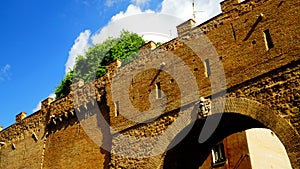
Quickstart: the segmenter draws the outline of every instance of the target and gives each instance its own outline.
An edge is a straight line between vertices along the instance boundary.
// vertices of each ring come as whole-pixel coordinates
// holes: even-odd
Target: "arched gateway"
[[[221,122],[213,135],[205,143],[201,144],[198,143],[198,138],[204,123],[204,120],[199,120],[195,123],[190,132],[177,146],[165,153],[163,168],[197,168],[203,164],[214,145],[215,145],[221,140],[232,134],[253,128],[267,128],[272,130],[278,137],[284,146],[285,148],[293,168],[299,168],[300,164],[300,136],[290,124],[288,121],[278,115],[268,107],[258,102],[242,98],[227,98],[226,100],[224,112],[219,113],[223,113]],[[218,115],[210,115],[213,117]]]

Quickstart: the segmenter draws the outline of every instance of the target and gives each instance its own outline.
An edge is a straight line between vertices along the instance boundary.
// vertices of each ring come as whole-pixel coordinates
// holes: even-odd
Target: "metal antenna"
[[[196,11],[195,8],[195,0],[193,0],[192,3],[192,11],[193,19],[196,19],[196,12],[205,12],[203,11]]]
[[[195,5],[194,0],[193,0],[192,5],[192,10],[193,14],[192,12],[193,18],[194,20],[196,18],[195,13]]]
[[[169,29],[170,37],[172,37],[172,31],[173,30]]]

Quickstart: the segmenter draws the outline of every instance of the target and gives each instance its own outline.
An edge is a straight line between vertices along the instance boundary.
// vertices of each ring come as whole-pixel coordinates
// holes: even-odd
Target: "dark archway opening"
[[[255,128],[266,128],[265,126],[256,120],[250,117],[239,114],[233,113],[224,113],[220,122],[217,128],[213,134],[205,143],[199,144],[198,140],[202,128],[205,122],[204,120],[197,120],[185,138],[181,141],[174,147],[167,152],[164,161],[163,169],[181,169],[185,168],[190,169],[197,169],[204,163],[208,156],[211,152],[213,146],[228,136],[235,133],[241,132],[248,129]],[[212,115],[212,118],[219,116],[221,114]],[[180,137],[175,137],[174,142]],[[182,132],[186,132],[184,129]]]

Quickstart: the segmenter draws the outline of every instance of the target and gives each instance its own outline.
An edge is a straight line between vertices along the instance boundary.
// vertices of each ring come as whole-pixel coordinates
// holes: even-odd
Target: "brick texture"
[[[108,67],[108,73],[102,77],[84,85],[82,81],[71,85],[72,91],[67,97],[54,101],[47,99],[42,102],[42,109],[28,117],[18,116],[16,123],[0,132],[0,142],[5,143],[0,145],[0,168],[142,168],[164,168],[164,159],[169,152],[148,156],[152,150],[160,148],[155,139],[149,140],[143,144],[135,144],[129,139],[127,143],[120,139],[119,134],[138,139],[156,136],[166,132],[180,119],[181,115],[190,113],[200,96],[208,98],[219,96],[216,101],[226,97],[224,108],[214,102],[213,107],[216,113],[225,113],[228,119],[249,120],[249,124],[241,125],[236,122],[236,128],[225,132],[232,134],[250,127],[259,125],[271,129],[279,138],[287,150],[293,168],[300,168],[300,118],[299,106],[300,94],[299,90],[300,32],[300,2],[291,0],[250,0],[242,2],[235,0],[227,0],[221,3],[222,13],[197,26],[190,20],[177,27],[179,37],[155,48],[155,44],[150,42],[141,48],[139,58],[124,66],[118,61],[112,62]],[[103,135],[91,136],[89,131],[84,129],[79,122],[92,118],[94,127],[99,127]],[[236,135],[226,139],[228,150],[239,144],[233,140],[240,140],[243,135]],[[164,143],[168,144],[177,136],[176,132],[167,136]],[[113,153],[109,153],[100,147],[106,142]],[[135,158],[118,155],[117,152],[129,155],[133,154]],[[221,95],[223,90],[227,91],[226,95]],[[208,164],[210,156],[203,164]],[[162,90],[158,97],[158,89]],[[232,155],[232,159],[240,158]],[[249,159],[244,165],[249,165]],[[100,142],[93,142],[96,138]],[[191,122],[184,121],[187,125]],[[179,133],[183,129],[178,128]],[[120,105],[116,106],[118,101]]]

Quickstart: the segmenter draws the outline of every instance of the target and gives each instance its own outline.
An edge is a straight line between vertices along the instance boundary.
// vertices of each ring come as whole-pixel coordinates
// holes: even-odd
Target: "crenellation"
[[[158,46],[151,41],[140,48],[138,58],[125,65],[119,60],[112,61],[107,67],[107,73],[103,76],[87,83],[81,80],[71,85],[71,91],[69,95],[58,100],[48,98],[43,101],[40,110],[27,117],[25,111],[16,116],[16,123],[3,130],[0,125],[0,168],[65,168],[130,168],[134,166],[138,168],[164,167],[166,153],[152,157],[148,157],[156,146],[155,137],[165,132],[175,123],[179,115],[179,109],[183,107],[185,111],[194,106],[197,100],[190,102],[182,102],[181,91],[176,78],[182,79],[185,75],[179,65],[171,56],[179,58],[191,72],[198,89],[197,98],[203,97],[209,98],[212,94],[210,78],[212,74],[220,75],[213,67],[222,62],[226,79],[226,111],[224,119],[235,114],[232,120],[255,120],[252,125],[258,127],[269,127],[279,137],[285,146],[294,169],[300,164],[299,134],[300,130],[300,100],[299,83],[300,71],[299,40],[300,28],[298,20],[299,2],[289,0],[285,1],[277,0],[248,0],[241,2],[237,0],[226,0],[221,3],[222,13],[197,26],[194,20],[190,19],[177,27],[178,37]],[[130,98],[130,103],[139,111],[129,114],[134,117],[148,117],[144,114],[148,111],[152,104],[166,107],[158,113],[148,118],[142,123],[131,120],[124,116],[122,111],[115,113],[121,100]],[[138,158],[128,158],[104,150],[87,135],[90,131],[86,131],[79,121],[90,119],[96,127],[101,126],[105,136],[99,135],[99,140],[109,143],[112,152],[129,155],[134,155]],[[193,41],[202,36],[207,37],[207,41],[201,41],[201,49],[192,49]],[[106,121],[114,131],[98,121],[99,115],[95,109],[100,109]],[[240,157],[239,153],[233,153],[228,161],[232,166]],[[213,46],[217,54],[216,59],[206,61],[211,57],[209,45]],[[267,31],[273,44],[266,48],[266,38],[263,33]],[[149,98],[159,89],[163,94],[150,102]],[[119,133],[134,137],[124,142],[118,135]],[[163,70],[171,67],[176,73],[176,77]],[[147,142],[137,144],[135,139],[150,138]],[[120,92],[118,100],[114,100],[112,92]],[[125,82],[126,78],[130,79],[129,86],[124,86]],[[117,82],[121,82],[117,89],[112,85]],[[224,111],[216,104],[211,105],[217,107],[217,111]],[[233,141],[234,146],[246,148],[237,143]],[[203,164],[210,166],[210,159]],[[173,140],[176,133],[167,138]],[[162,104],[163,98],[167,100],[166,105]],[[244,128],[243,121],[239,125]],[[241,135],[235,137],[241,140]],[[123,105],[125,109],[130,105]],[[224,139],[229,143],[231,139]],[[236,124],[231,122],[228,126]]]
[[[241,0],[225,0],[220,3],[222,12],[224,13],[234,9],[239,5],[240,1]]]
[[[44,114],[40,111],[37,112],[27,117],[22,119],[22,121],[14,124],[11,126],[5,129],[0,132],[0,140],[20,140],[24,139],[25,135],[30,135],[32,134],[31,131],[36,131],[40,130],[41,132],[45,126],[45,118]],[[22,115],[24,118],[24,112],[23,112],[18,115]]]
[[[48,107],[51,103],[52,101],[53,103],[54,99],[49,97],[48,98],[42,101],[41,104],[41,110],[47,109]]]
[[[70,94],[69,95],[65,97],[58,100],[56,100],[49,105],[49,108],[50,116],[55,115],[55,116],[58,115],[65,113],[65,112],[73,110],[74,108],[72,97]]]
[[[200,32],[205,34],[227,23],[230,23],[235,20],[240,19],[240,16],[248,13],[255,10],[255,9],[268,2],[270,0],[265,0],[249,1],[239,2],[239,0],[235,0],[229,1],[231,0],[226,0],[220,3],[222,4],[226,4],[230,6],[230,10],[226,10],[224,11],[220,14],[204,22],[199,25],[194,27],[190,30],[192,35],[193,34],[192,32]],[[233,4],[231,3],[235,4],[232,6],[228,4]],[[256,14],[259,15],[259,14],[260,13]]]
[[[147,49],[153,50],[154,49],[157,47],[155,42],[154,41],[150,41],[148,42],[139,48],[139,52],[140,51]]]
[[[178,37],[181,37],[185,35],[185,34],[190,32],[195,25],[196,23],[193,19],[189,19],[189,20],[177,26],[177,31]]]
[[[20,114],[16,115],[16,123],[21,123],[24,118],[26,118],[26,112],[21,112]]]

